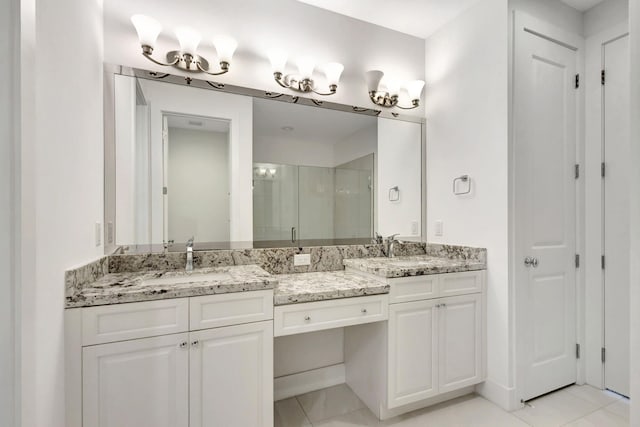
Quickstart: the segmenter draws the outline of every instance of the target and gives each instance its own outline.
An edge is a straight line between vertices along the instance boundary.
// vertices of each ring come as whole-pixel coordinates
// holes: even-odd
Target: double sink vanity
[[[184,272],[184,253],[107,256],[94,263],[67,272],[66,329],[68,426],[100,427],[143,426],[196,426],[255,427],[273,425],[274,379],[274,338],[344,327],[344,361],[346,382],[377,417],[383,419],[473,391],[473,386],[485,379],[485,342],[484,311],[486,256],[485,249],[413,243],[403,244],[396,258],[383,257],[379,245],[234,250],[195,252],[194,272]],[[300,251],[311,254],[311,266],[295,267],[292,258]]]

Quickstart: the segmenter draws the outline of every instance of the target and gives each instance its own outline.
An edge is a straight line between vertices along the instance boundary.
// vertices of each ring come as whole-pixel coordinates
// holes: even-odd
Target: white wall
[[[577,10],[557,0],[509,0],[509,11],[517,10],[531,16],[575,34],[582,35],[584,30],[583,14]]]
[[[488,379],[480,392],[505,408],[509,406],[513,387],[513,367],[511,317],[511,297],[508,278],[508,43],[507,0],[483,0],[426,40],[427,124],[427,238],[428,242],[469,245],[488,248],[487,319]],[[452,191],[452,179],[463,174],[471,175],[472,193],[466,196],[453,196]],[[444,220],[443,237],[435,236],[435,220]]]
[[[103,206],[102,54],[102,5],[100,1],[66,0],[56,2],[23,0],[21,4],[22,77],[21,90],[21,110],[24,120],[21,131],[21,284],[22,310],[21,327],[21,368],[22,426],[65,426],[64,375],[64,270],[94,260],[102,255],[103,248],[95,243],[95,222],[102,222]],[[76,58],[71,69],[68,61],[60,61],[71,53]]]
[[[14,159],[17,137],[16,126],[19,116],[14,103],[19,102],[18,77],[15,59],[19,59],[18,32],[18,2],[3,0],[0,4],[0,49],[9,54],[9,59],[0,64],[0,104],[0,426],[14,426],[17,393],[16,356],[16,322],[17,308],[15,302],[18,289],[15,266],[19,259],[15,252],[16,246],[14,238],[18,237],[15,232],[14,208],[15,196],[14,189],[15,164]]]
[[[367,70],[377,68],[402,80],[422,79],[424,75],[424,40],[291,0],[236,0],[228,2],[212,2],[205,0],[192,0],[187,8],[177,7],[172,2],[160,4],[152,0],[110,0],[105,3],[105,62],[153,70],[167,70],[153,64],[141,55],[138,39],[129,18],[136,13],[147,13],[161,22],[165,28],[156,50],[160,57],[165,51],[175,49],[178,45],[172,30],[186,21],[208,38],[216,33],[226,33],[237,39],[239,46],[227,75],[210,78],[220,82],[279,92],[283,89],[275,83],[266,52],[276,46],[288,50],[292,59],[311,53],[320,64],[334,61],[344,63],[345,69],[336,95],[321,98],[348,105],[371,106],[363,76]],[[203,53],[208,58],[215,59],[215,51],[209,42],[203,41]],[[422,116],[424,111],[422,106],[409,114]],[[323,81],[322,75],[317,76],[319,83]]]
[[[629,8],[629,0],[607,0],[585,12],[583,17],[584,27],[584,36],[587,38],[598,33],[608,30],[615,25],[623,23],[628,26]]]
[[[192,237],[198,242],[228,242],[230,237],[229,230],[230,209],[229,186],[229,135],[225,132],[213,132],[169,127],[168,152],[168,169],[166,173],[168,180],[168,238],[177,242],[185,242]]]
[[[139,80],[150,108],[151,161],[152,211],[152,243],[162,243],[164,232],[163,212],[164,208],[164,198],[162,194],[163,180],[163,166],[162,118],[164,113],[171,113],[230,120],[230,165],[232,177],[230,184],[231,199],[230,228],[231,241],[252,241],[253,228],[252,223],[252,143],[253,137],[252,120],[253,114],[251,97],[216,92],[209,90],[182,86],[146,80]]]
[[[630,300],[631,328],[631,377],[631,396],[640,396],[640,371],[639,367],[640,353],[640,261],[640,221],[636,220],[640,217],[640,194],[637,190],[640,186],[640,167],[632,168],[630,187],[631,189],[630,198],[631,210],[630,214],[631,222],[630,238],[631,244]],[[636,119],[640,116],[640,79],[631,77],[631,151],[632,155],[631,164],[638,164],[640,160],[640,120]],[[640,0],[630,0],[629,18],[631,61],[631,76],[640,76]],[[632,402],[630,426],[640,425],[640,405],[637,400]]]
[[[254,162],[259,163],[270,163],[299,166],[334,167],[334,146],[329,143],[316,143],[298,139],[285,137],[274,137],[256,134],[254,138],[253,149]]]
[[[334,147],[334,154],[333,166],[338,166],[363,157],[373,153],[377,155],[378,132],[377,131],[377,120],[373,119],[372,125],[361,129],[352,134],[342,141],[338,142]]]

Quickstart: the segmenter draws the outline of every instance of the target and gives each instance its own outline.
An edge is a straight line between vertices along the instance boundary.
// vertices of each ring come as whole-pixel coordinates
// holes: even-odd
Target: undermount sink
[[[175,285],[182,284],[191,284],[198,283],[222,281],[230,279],[231,275],[225,272],[217,272],[215,273],[186,273],[166,275],[162,277],[145,280],[142,285],[149,286]]]

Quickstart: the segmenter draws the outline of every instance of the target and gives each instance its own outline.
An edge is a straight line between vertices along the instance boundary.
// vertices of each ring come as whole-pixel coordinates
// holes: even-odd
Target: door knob
[[[537,258],[532,258],[531,265],[533,268],[537,268],[539,264],[539,262]]]
[[[531,257],[525,257],[524,262],[524,264],[526,267],[530,267],[537,268],[539,264],[539,260],[537,258]]]

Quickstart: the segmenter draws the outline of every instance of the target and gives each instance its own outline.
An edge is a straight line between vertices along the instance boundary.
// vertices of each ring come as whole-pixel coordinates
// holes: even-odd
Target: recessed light
[[[281,127],[281,130],[288,132],[290,132],[294,130],[294,127],[290,126],[285,126]]]

